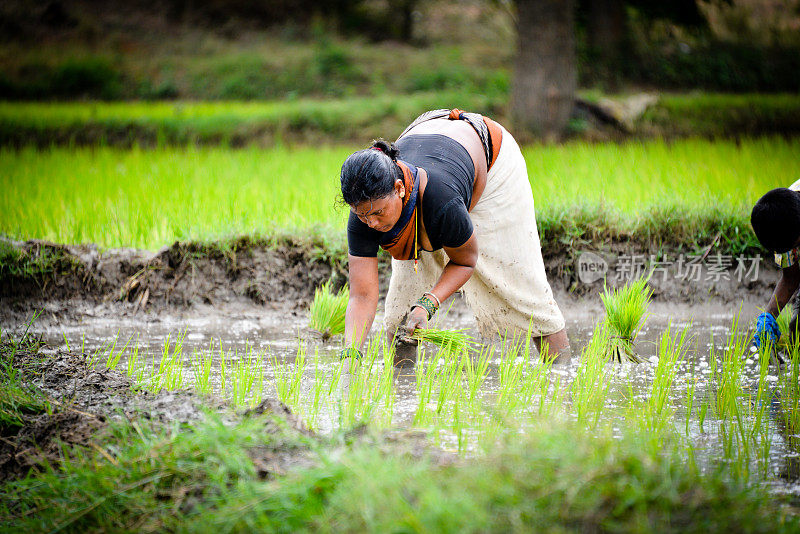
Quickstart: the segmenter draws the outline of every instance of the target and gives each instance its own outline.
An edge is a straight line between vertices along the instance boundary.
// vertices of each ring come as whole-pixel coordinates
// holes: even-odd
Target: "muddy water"
[[[183,313],[130,317],[101,310],[67,320],[44,317],[34,327],[54,350],[66,348],[91,352],[118,340],[118,348],[130,338],[140,345],[139,357],[158,361],[166,337],[183,336],[183,349],[186,361],[186,382],[192,383],[189,358],[193,351],[207,351],[212,343],[215,348],[243,354],[250,348],[289,363],[297,354],[299,339],[309,355],[318,354],[320,365],[325,371],[332,371],[338,363],[336,341],[324,343],[306,327],[306,318],[300,314],[287,314],[280,310],[270,311],[259,308],[219,309],[215,308],[195,309]],[[696,458],[701,466],[723,457],[723,444],[712,419],[701,425],[696,409],[686,422],[687,391],[691,382],[697,381],[695,407],[712,386],[709,359],[713,347],[718,355],[724,350],[734,317],[741,315],[740,329],[757,313],[756,302],[733,306],[714,304],[692,306],[655,303],[651,305],[650,314],[637,342],[637,353],[645,360],[641,365],[624,364],[613,367],[607,411],[620,425],[625,424],[624,416],[615,414],[615,406],[627,401],[628,395],[645,398],[651,386],[657,361],[657,340],[669,325],[673,332],[688,326],[691,335],[685,359],[680,362],[670,401],[676,409],[675,424],[682,434],[686,428]],[[768,470],[777,490],[800,495],[798,480],[800,455],[789,447],[789,438],[781,429],[779,409],[770,409],[772,442]],[[565,306],[562,302],[571,344],[575,353],[587,343],[596,322],[603,314],[599,303],[573,301]],[[395,370],[395,401],[393,425],[409,426],[417,408],[414,369]],[[452,328],[468,328],[475,333],[475,322],[468,309],[457,301],[441,321],[440,326]],[[483,398],[490,398],[499,388],[497,367],[499,360],[490,362],[489,377],[484,383]],[[757,363],[746,360],[744,385],[755,390],[758,382]],[[563,374],[566,380],[575,375],[579,359],[574,358],[571,366],[553,372]],[[265,383],[270,385],[274,370],[270,362],[265,362]],[[314,370],[312,364],[307,368],[304,386],[310,389]],[[768,380],[772,385],[778,381],[778,371],[772,367]],[[264,395],[275,396],[274,388],[267,384]],[[322,420],[317,423],[323,430],[332,423]],[[445,438],[443,446],[455,446]]]

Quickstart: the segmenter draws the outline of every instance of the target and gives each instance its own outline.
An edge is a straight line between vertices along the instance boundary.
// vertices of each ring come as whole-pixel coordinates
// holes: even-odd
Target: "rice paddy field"
[[[445,304],[428,336],[411,367],[394,366],[394,350],[380,330],[381,310],[361,360],[342,360],[342,315],[349,293],[330,282],[319,288],[313,304],[270,301],[270,305],[215,303],[140,309],[115,295],[99,302],[28,302],[5,298],[0,319],[0,518],[8,528],[29,531],[400,531],[404,532],[569,531],[799,531],[800,519],[800,349],[788,342],[788,307],[780,321],[785,334],[778,347],[751,351],[750,319],[759,312],[761,293],[740,302],[650,302],[652,293],[643,280],[617,293],[559,294],[574,358],[564,366],[543,361],[525,332],[490,341],[478,338],[474,317],[459,297]],[[27,239],[154,251],[176,241],[219,243],[236,236],[311,235],[342,257],[347,208],[336,205],[340,162],[360,146],[351,144],[277,145],[269,147],[191,146],[120,147],[100,145],[0,148],[0,233],[4,249]],[[716,241],[724,253],[762,252],[749,226],[750,207],[766,190],[800,180],[800,139],[788,137],[759,137],[734,140],[687,139],[524,146],[543,247],[550,251],[607,240],[637,246],[637,236],[674,248],[696,250]],[[215,113],[211,104],[195,108],[199,115]],[[173,111],[152,106],[153,118]],[[42,315],[19,319],[31,307]]]
[[[104,147],[86,148],[0,149],[0,173],[5,194],[0,199],[0,232],[14,239],[36,238],[71,244],[94,243],[102,247],[134,247],[154,250],[175,240],[216,240],[238,235],[265,235],[277,232],[314,233],[341,237],[348,210],[337,207],[338,172],[342,162],[357,146],[258,149],[192,148],[123,149]],[[731,232],[741,233],[744,245],[754,246],[749,227],[749,209],[764,190],[788,186],[800,177],[800,143],[795,139],[763,138],[736,142],[695,140],[634,142],[623,144],[591,144],[578,142],[555,146],[530,146],[524,150],[537,209],[537,220],[546,241],[549,228],[585,225],[583,214],[602,212],[601,226],[629,233],[648,226],[659,226],[665,234],[676,232],[690,240],[692,231],[706,231],[703,226],[723,221]]]
[[[213,419],[163,434],[124,424],[89,449],[74,449],[63,466],[3,486],[4,513],[16,519],[14,525],[36,528],[66,523],[69,531],[99,525],[115,530],[129,527],[141,513],[159,525],[174,528],[216,526],[230,532],[256,526],[269,530],[326,529],[329,521],[346,530],[379,530],[399,525],[416,525],[409,530],[475,529],[474,521],[488,529],[552,527],[678,530],[728,527],[748,531],[793,531],[798,528],[795,508],[798,474],[798,361],[797,347],[781,347],[788,360],[780,369],[770,362],[769,352],[750,353],[750,335],[738,316],[707,306],[692,322],[671,318],[662,306],[638,326],[634,350],[642,363],[611,361],[612,332],[590,318],[604,315],[593,302],[589,310],[569,315],[568,328],[577,358],[567,367],[543,363],[523,335],[490,345],[423,346],[412,369],[392,366],[393,351],[377,332],[359,363],[339,360],[337,339],[326,341],[304,329],[305,319],[287,320],[279,314],[230,318],[196,317],[160,322],[88,317],[79,325],[32,328],[53,352],[74,354],[95,373],[126,377],[135,394],[162,397],[188,390],[245,409],[257,407],[266,398],[280,399],[309,426],[315,437],[260,436],[258,419],[221,425]],[[253,449],[267,447],[275,454],[311,449],[315,467],[263,482],[253,469]],[[192,487],[215,493],[177,514],[159,503]],[[426,445],[416,444],[416,454],[394,452],[391,443],[402,442],[409,431],[424,432]],[[463,316],[444,316],[438,324],[445,329],[463,325]],[[424,452],[428,446],[450,456],[444,461]],[[48,503],[72,495],[61,510]],[[365,501],[352,501],[353,492],[363,492]],[[406,498],[423,501],[408,509]]]

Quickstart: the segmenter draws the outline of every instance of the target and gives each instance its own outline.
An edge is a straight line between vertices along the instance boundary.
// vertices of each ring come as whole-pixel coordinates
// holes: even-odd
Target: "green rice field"
[[[0,233],[16,239],[40,238],[62,243],[95,243],[103,247],[131,247],[155,249],[176,240],[212,240],[237,235],[266,235],[278,231],[341,235],[348,209],[336,206],[339,165],[358,146],[278,147],[270,149],[190,148],[122,149],[108,147],[0,149],[0,173],[4,194],[0,200]],[[652,223],[653,214],[660,214],[662,223],[684,225],[690,220],[720,221],[749,233],[749,208],[760,195],[771,188],[789,185],[800,177],[800,141],[769,137],[736,142],[695,140],[631,142],[624,144],[595,144],[576,142],[554,146],[530,146],[524,149],[541,231],[581,224],[577,214],[599,210],[609,215],[600,222],[624,233]]]
[[[788,316],[782,315],[784,367],[774,366],[768,348],[751,353],[749,319],[723,307],[712,313],[679,303],[665,316],[647,312],[651,293],[642,280],[624,306],[607,292],[599,318],[596,295],[583,296],[568,323],[575,359],[565,368],[542,362],[527,334],[486,345],[464,333],[461,315],[438,314],[439,345],[423,344],[412,370],[394,368],[394,351],[379,330],[367,342],[360,362],[341,360],[341,320],[347,292],[314,303],[307,315],[257,308],[229,316],[208,306],[142,314],[130,303],[107,303],[99,315],[73,306],[20,325],[15,315],[0,327],[0,426],[14,441],[37,418],[69,416],[116,383],[119,409],[129,409],[142,399],[168,399],[178,414],[188,404],[184,396],[218,403],[194,423],[121,416],[82,442],[64,445],[22,475],[0,481],[0,522],[20,531],[410,531],[797,531],[800,348],[787,342]],[[0,148],[0,237],[155,250],[176,241],[223,242],[231,237],[312,236],[341,252],[348,208],[337,203],[339,169],[347,155],[370,142],[371,132],[362,131],[363,143],[247,146],[157,143],[152,147],[26,145]],[[750,206],[767,190],[800,180],[800,139],[774,136],[714,141],[696,138],[603,143],[580,142],[523,146],[544,250],[607,239],[694,248],[718,241],[731,252],[760,249],[749,225]],[[0,125],[41,120],[40,129],[115,122],[120,112],[148,127],[226,135],[232,123],[256,129],[258,120],[301,122],[314,115],[302,103],[241,105],[233,116],[227,104],[187,104],[179,117],[173,104],[54,105],[0,106]],[[384,111],[388,133],[413,112],[377,105],[352,118],[351,129]],[[318,130],[337,129],[356,103],[319,113]],[[279,401],[306,426],[298,432],[284,413],[248,414],[266,401]],[[69,398],[35,390],[36,380],[68,392]],[[19,114],[4,124],[2,114]]]

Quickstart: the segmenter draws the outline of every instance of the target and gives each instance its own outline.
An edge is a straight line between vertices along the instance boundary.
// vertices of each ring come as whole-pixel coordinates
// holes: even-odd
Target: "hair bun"
[[[392,143],[385,140],[381,138],[375,140],[372,144],[370,148],[382,151],[394,161],[396,161],[399,154],[397,147]]]

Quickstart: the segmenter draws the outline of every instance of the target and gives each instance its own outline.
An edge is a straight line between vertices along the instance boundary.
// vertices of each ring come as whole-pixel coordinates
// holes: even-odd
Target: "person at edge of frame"
[[[533,197],[525,162],[517,143],[504,127],[484,116],[455,109],[424,112],[392,143],[379,139],[368,148],[351,154],[343,163],[340,176],[342,200],[351,210],[347,224],[350,294],[346,315],[345,342],[342,358],[361,357],[360,350],[374,320],[379,297],[377,251],[383,247],[392,257],[392,272],[385,304],[385,330],[390,342],[405,340],[414,351],[398,351],[394,364],[413,363],[416,348],[410,337],[417,328],[425,328],[443,301],[460,289],[475,315],[482,337],[528,331],[535,346],[558,364],[568,362],[571,354],[563,317],[546,278],[535,217]]]
[[[781,336],[776,318],[785,305],[791,301],[792,305],[792,315],[789,332],[790,342],[796,342],[798,314],[800,310],[800,297],[798,290],[800,286],[800,215],[800,179],[787,188],[776,188],[763,195],[755,204],[751,213],[751,224],[758,240],[765,248],[774,253],[775,261],[781,270],[780,277],[772,295],[764,310],[757,318],[756,329],[751,350],[755,353],[766,341],[775,349]],[[779,364],[783,363],[781,355],[776,350],[772,350],[772,354]]]

